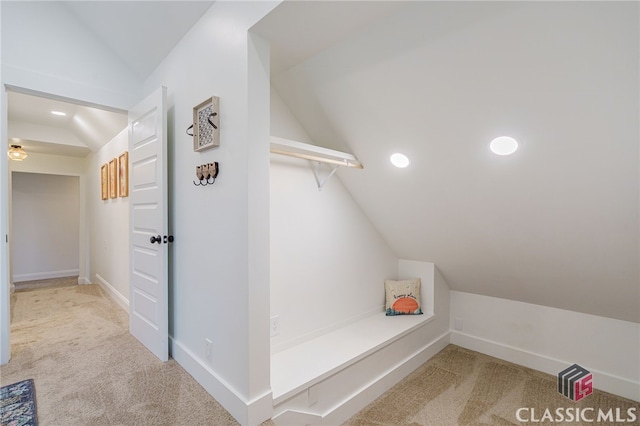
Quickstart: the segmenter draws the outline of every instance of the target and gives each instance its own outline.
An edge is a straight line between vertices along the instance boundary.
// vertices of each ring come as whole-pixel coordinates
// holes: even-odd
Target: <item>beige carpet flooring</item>
[[[599,425],[640,424],[640,403],[597,390],[576,403],[558,393],[556,377],[453,345],[449,345],[403,380],[349,420],[343,426],[400,426],[487,425],[504,426],[528,424]],[[556,421],[556,409],[561,408],[564,414],[569,407],[574,414],[576,409],[587,409],[586,420],[597,416],[588,409],[593,408],[596,414],[599,408],[605,411],[620,409],[622,419],[628,420],[627,410],[633,407],[638,418],[633,423],[623,422],[595,421],[561,422],[553,421],[519,422],[515,412],[524,407],[535,410],[521,412],[521,418],[541,420],[547,408]],[[597,388],[597,378],[593,379]]]
[[[96,285],[58,285],[58,287],[21,291],[12,294],[12,360],[0,369],[0,384],[4,385],[31,378],[35,381],[39,421],[42,426],[83,425],[211,425],[222,426],[239,424],[202,387],[173,360],[162,364],[129,334],[127,314],[120,308]],[[640,407],[638,403],[598,391],[578,403],[573,403],[557,393],[555,377],[454,346],[450,345],[343,425],[345,426],[506,425],[520,424],[514,415],[519,407],[534,407],[540,417],[546,408],[554,410],[558,407],[620,409],[624,412],[634,406],[640,419]],[[596,423],[569,423],[587,425],[616,424]],[[261,426],[274,426],[270,420]]]
[[[75,285],[71,286],[15,292],[12,297],[12,322],[11,326],[12,358],[8,364],[0,367],[0,384],[5,385],[33,377],[35,383],[39,424],[44,426],[99,425],[239,425],[226,410],[219,404],[188,374],[173,360],[163,364],[128,333],[128,316],[96,285]]]

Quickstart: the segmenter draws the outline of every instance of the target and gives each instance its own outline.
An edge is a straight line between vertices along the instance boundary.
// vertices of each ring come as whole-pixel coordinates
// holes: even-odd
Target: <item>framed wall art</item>
[[[109,185],[109,181],[108,164],[105,163],[105,164],[101,166],[101,199],[103,200],[107,200],[109,196],[109,190],[108,192]]]
[[[126,151],[118,157],[118,170],[119,174],[118,178],[119,182],[119,197],[128,197],[128,187],[129,183],[128,174],[128,152]]]
[[[118,190],[118,178],[117,163],[117,159],[115,158],[109,162],[109,198],[116,198]]]
[[[220,142],[219,137],[219,97],[213,96],[200,104],[193,108],[193,133],[194,151],[199,152],[211,148],[219,146]]]

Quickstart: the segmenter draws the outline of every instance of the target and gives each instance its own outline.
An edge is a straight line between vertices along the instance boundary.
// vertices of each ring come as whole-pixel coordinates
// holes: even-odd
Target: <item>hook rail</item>
[[[196,166],[196,176],[199,182],[193,181],[194,186],[205,186],[214,184],[217,177],[219,173],[219,166],[218,162],[214,162]]]

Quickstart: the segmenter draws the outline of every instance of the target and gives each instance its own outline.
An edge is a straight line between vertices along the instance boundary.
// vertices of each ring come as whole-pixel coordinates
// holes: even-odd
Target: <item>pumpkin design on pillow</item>
[[[419,278],[404,280],[385,280],[386,306],[386,316],[405,315],[417,315],[422,314],[420,302],[420,292],[421,282]]]

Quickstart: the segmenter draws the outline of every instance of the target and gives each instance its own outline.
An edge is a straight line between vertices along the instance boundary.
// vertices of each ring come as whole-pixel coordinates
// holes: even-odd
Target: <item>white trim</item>
[[[78,277],[78,284],[80,285],[84,285],[91,284],[91,282],[88,278],[84,277]]]
[[[10,206],[10,199],[9,195],[11,174],[9,168],[7,155],[2,155],[0,162],[0,204],[0,306],[0,366],[9,362],[11,355],[10,326],[10,295],[13,287],[10,275],[11,269],[9,236],[10,232],[9,218]],[[7,126],[7,101],[6,86],[0,86],[0,154],[5,153],[8,147]],[[0,82],[4,82],[6,77],[4,63],[0,68]],[[0,21],[2,16],[2,9],[0,5]],[[0,30],[0,45],[2,37]]]
[[[445,348],[450,342],[448,330],[440,336],[423,346],[420,350],[409,356],[374,379],[359,392],[356,394],[350,395],[340,404],[336,406],[322,416],[325,424],[341,424],[370,403]]]
[[[449,330],[415,352],[375,377],[355,393],[348,395],[340,402],[324,413],[320,414],[296,410],[286,410],[271,418],[278,425],[287,425],[321,424],[330,425],[341,424],[385,392],[446,347],[449,343]]]
[[[124,310],[128,313],[129,311],[129,300],[125,297],[119,292],[107,281],[98,274],[96,274],[96,278],[100,287]]]
[[[290,349],[271,355],[271,384],[274,395],[274,404],[283,403],[301,391],[308,388],[373,355],[381,349],[388,346],[415,331],[424,327],[435,319],[435,315],[410,315],[388,318],[382,311],[376,315],[367,317],[359,321]],[[321,353],[327,347],[339,348],[332,356],[313,362],[299,362],[303,359],[307,360],[315,354]],[[352,338],[359,335],[368,337],[361,340]]]
[[[573,364],[573,361],[560,360],[493,341],[473,336],[459,331],[451,330],[451,343],[464,348],[469,349],[491,356],[556,376],[558,372]],[[640,402],[640,383],[606,373],[601,371],[590,369],[594,376],[594,388]]]
[[[73,270],[68,270],[52,271],[42,272],[23,274],[13,274],[13,282],[16,283],[26,281],[30,281],[48,279],[70,277],[79,275],[79,269],[71,269]]]
[[[270,390],[247,402],[232,385],[227,382],[186,347],[170,336],[170,356],[174,359],[218,402],[241,424],[250,426],[257,425],[271,417],[273,402],[272,394]]]
[[[362,165],[353,154],[343,152],[301,142],[274,136],[270,136],[270,152],[278,154],[291,156],[319,162],[324,162],[341,166],[363,169]]]

